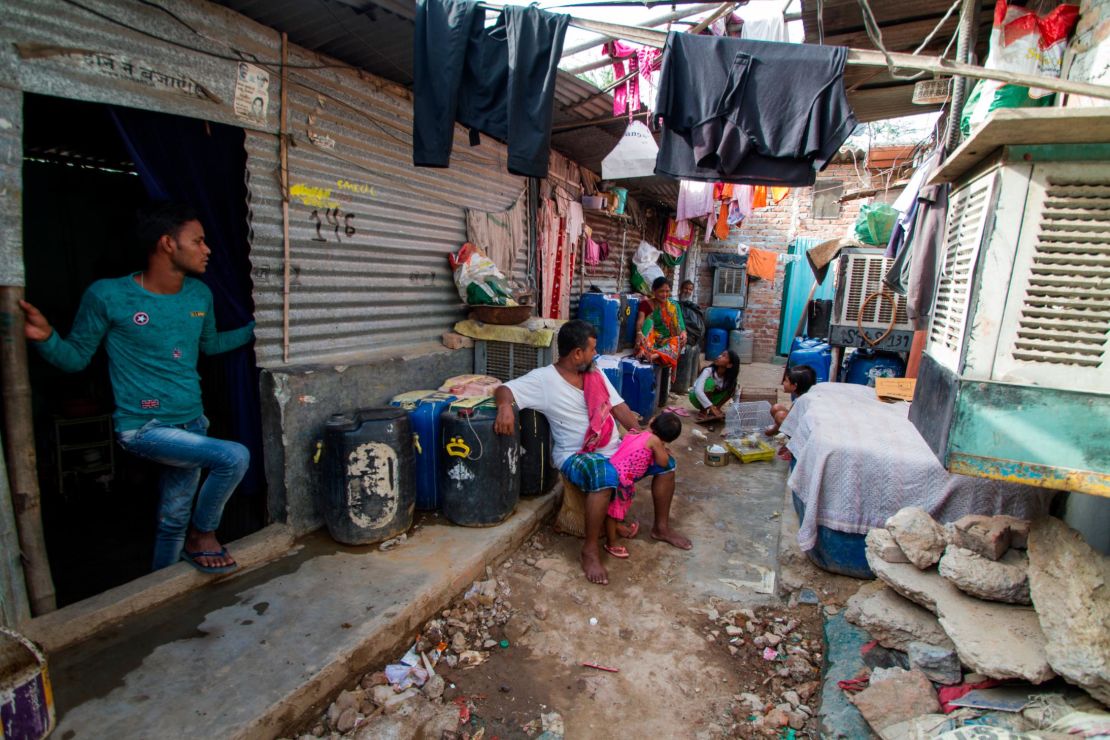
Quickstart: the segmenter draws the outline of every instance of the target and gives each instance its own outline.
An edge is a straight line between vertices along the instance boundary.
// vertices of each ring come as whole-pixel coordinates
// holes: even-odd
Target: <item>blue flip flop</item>
[[[239,568],[239,564],[235,562],[229,565],[223,566],[206,566],[197,561],[197,558],[206,557],[229,557],[226,546],[219,551],[196,551],[192,552],[186,551],[182,552],[181,559],[189,563],[198,570],[207,574],[222,574],[232,572]]]

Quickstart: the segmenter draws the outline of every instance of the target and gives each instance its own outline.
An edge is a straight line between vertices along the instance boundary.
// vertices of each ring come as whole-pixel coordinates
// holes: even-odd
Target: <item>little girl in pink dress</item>
[[[674,413],[666,412],[654,418],[646,431],[627,434],[610,460],[618,475],[619,484],[614,493],[607,512],[606,527],[607,543],[603,548],[614,557],[624,559],[630,557],[627,548],[621,544],[617,525],[626,519],[635,491],[635,482],[646,475],[652,465],[667,467],[670,456],[665,444],[677,439],[682,430],[681,420]],[[634,536],[639,527],[632,526],[629,536]]]

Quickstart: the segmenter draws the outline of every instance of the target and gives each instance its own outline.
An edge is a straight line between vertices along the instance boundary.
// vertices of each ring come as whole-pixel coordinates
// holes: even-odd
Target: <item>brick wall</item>
[[[1110,0],[1080,0],[1080,16],[1075,33],[1069,44],[1064,63],[1067,77],[1074,80],[1092,82],[1098,84],[1110,84]],[[1068,107],[1077,106],[1108,105],[1108,101],[1094,99],[1083,96],[1069,96],[1067,103]]]
[[[704,305],[709,304],[712,294],[712,270],[708,267],[706,255],[713,252],[735,253],[737,243],[786,254],[793,238],[812,237],[823,240],[844,236],[855,221],[860,207],[867,199],[852,200],[840,205],[840,217],[832,219],[813,218],[814,189],[821,187],[824,180],[841,180],[846,192],[863,187],[852,161],[846,163],[832,164],[820,174],[815,188],[794,188],[780,203],[756,210],[738,228],[734,228],[726,240],[701,244],[697,272],[697,299]],[[777,266],[775,281],[749,279],[748,300],[744,316],[744,328],[754,330],[754,361],[767,362],[776,354],[786,265],[781,263]],[[867,174],[861,161],[859,171],[865,179]]]

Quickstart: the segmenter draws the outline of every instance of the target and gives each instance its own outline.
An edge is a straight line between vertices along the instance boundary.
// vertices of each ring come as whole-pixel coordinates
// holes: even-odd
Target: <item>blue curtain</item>
[[[785,355],[789,353],[797,325],[806,310],[809,292],[815,281],[813,272],[805,258],[806,252],[824,240],[809,237],[795,239],[788,254],[797,255],[802,259],[789,265],[784,287],[782,319],[780,324],[778,354]],[[825,280],[815,292],[814,299],[833,299],[835,291],[833,270],[829,269]]]
[[[218,330],[237,328],[253,319],[254,307],[251,291],[247,206],[245,133],[239,128],[210,122],[113,106],[108,110],[131,156],[149,198],[187,203],[197,210],[205,230],[206,240],[212,251],[203,279],[212,291]],[[248,447],[252,461],[236,495],[254,496],[265,495],[259,389],[259,374],[251,344],[206,360],[205,389],[208,408],[226,409],[227,430],[219,430]]]

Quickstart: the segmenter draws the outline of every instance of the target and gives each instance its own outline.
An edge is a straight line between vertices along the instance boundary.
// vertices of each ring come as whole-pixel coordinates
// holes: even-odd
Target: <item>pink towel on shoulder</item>
[[[583,388],[589,420],[589,424],[580,453],[589,453],[606,446],[610,441],[615,422],[611,416],[611,407],[608,388],[601,370],[594,370],[583,374]]]

